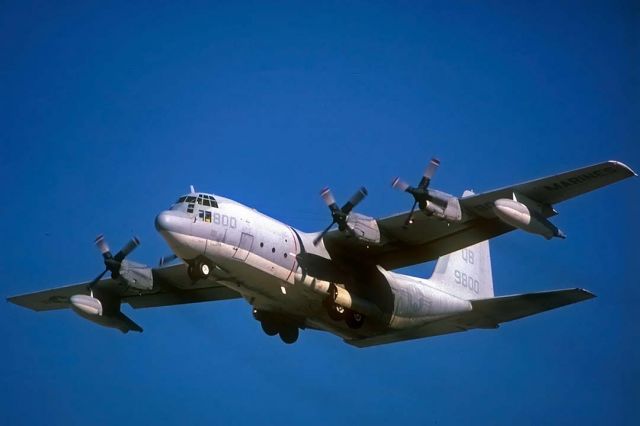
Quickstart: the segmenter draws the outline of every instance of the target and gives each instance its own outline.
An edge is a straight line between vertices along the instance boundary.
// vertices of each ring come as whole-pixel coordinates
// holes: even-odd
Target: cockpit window
[[[176,203],[177,205],[177,203],[181,203],[185,201],[187,197],[185,196],[181,197],[180,197]]]
[[[211,206],[210,201],[209,199],[204,199],[203,201],[203,205],[206,206]]]
[[[194,203],[196,201],[196,197],[194,196],[187,196],[186,198],[186,202],[190,203]]]

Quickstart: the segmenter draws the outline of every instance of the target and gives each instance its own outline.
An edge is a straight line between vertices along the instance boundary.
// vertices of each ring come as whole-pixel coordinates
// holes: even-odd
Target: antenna
[[[193,185],[190,185],[190,193],[194,193],[196,192]]]

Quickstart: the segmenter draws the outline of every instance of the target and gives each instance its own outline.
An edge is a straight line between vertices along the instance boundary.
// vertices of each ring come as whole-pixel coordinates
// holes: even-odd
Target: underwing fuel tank
[[[553,237],[566,238],[566,235],[548,220],[524,204],[516,200],[510,199],[499,199],[494,202],[493,210],[498,218],[507,224],[525,231],[531,233],[540,235],[547,239],[551,239]]]

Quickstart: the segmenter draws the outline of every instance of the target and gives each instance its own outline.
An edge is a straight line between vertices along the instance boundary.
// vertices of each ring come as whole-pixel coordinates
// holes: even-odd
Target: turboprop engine
[[[151,268],[125,259],[140,243],[138,239],[134,237],[116,254],[112,255],[103,235],[99,235],[94,242],[102,254],[105,268],[87,287],[88,294],[78,294],[71,296],[69,300],[72,310],[81,317],[102,326],[118,329],[124,333],[131,331],[141,332],[142,328],[123,314],[120,310],[121,299],[113,284],[109,286],[99,285],[102,278],[107,272],[111,272],[112,280],[139,290],[150,290],[153,286],[153,276]]]
[[[450,223],[457,222],[462,219],[462,212],[458,198],[441,191],[429,189],[430,182],[441,162],[437,158],[433,158],[425,170],[421,179],[417,186],[413,187],[398,177],[392,181],[392,187],[398,190],[406,192],[412,195],[414,199],[414,203],[405,222],[405,227],[413,223],[413,215],[417,206],[429,216],[433,216],[445,220]]]
[[[521,229],[527,232],[540,235],[547,239],[551,239],[553,237],[566,238],[566,235],[548,220],[537,212],[535,208],[531,208],[515,199],[499,199],[494,202],[493,211],[499,219],[511,226]]]

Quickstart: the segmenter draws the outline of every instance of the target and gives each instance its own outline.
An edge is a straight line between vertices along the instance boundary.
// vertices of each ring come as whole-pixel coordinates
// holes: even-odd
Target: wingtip
[[[583,300],[587,300],[590,299],[595,298],[598,296],[597,295],[586,289],[580,288],[576,288],[575,290],[581,293],[583,297]]]
[[[627,165],[625,163],[615,160],[610,160],[607,162],[618,167],[622,168],[626,170],[632,175],[636,177],[638,176],[636,172]]]

